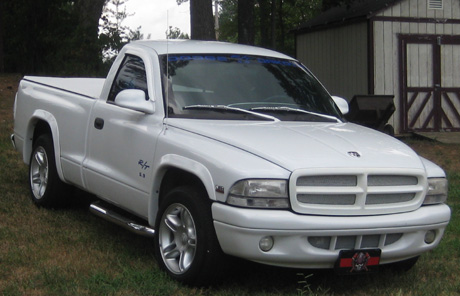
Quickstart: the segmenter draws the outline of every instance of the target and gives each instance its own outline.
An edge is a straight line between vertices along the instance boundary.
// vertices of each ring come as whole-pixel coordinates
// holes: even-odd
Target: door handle
[[[97,129],[102,130],[104,126],[104,120],[101,118],[96,118],[94,123],[94,127]]]

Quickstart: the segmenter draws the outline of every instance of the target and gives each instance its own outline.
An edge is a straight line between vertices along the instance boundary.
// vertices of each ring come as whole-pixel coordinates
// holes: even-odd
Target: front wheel
[[[206,193],[193,187],[185,186],[174,189],[165,196],[164,201],[160,206],[159,214],[156,226],[155,251],[160,268],[167,272],[173,278],[184,283],[198,285],[206,284],[215,279],[218,274],[219,263],[222,263],[223,254],[218,243],[213,224],[211,212],[211,205]]]

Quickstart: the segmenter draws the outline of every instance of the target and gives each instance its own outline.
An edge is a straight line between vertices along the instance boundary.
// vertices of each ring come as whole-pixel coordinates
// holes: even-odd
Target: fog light
[[[267,252],[271,250],[274,244],[274,240],[273,237],[269,236],[265,237],[263,237],[259,242],[259,247],[262,251]]]
[[[430,230],[426,232],[424,241],[426,242],[424,243],[430,244],[434,242],[436,238],[436,231],[434,230]]]

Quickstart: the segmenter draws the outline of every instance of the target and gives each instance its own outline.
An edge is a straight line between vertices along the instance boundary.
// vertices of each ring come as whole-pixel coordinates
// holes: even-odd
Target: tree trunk
[[[80,47],[78,51],[78,56],[76,57],[81,63],[85,63],[87,66],[89,71],[96,71],[101,57],[101,50],[98,44],[98,34],[99,22],[104,6],[108,0],[78,0],[76,3],[76,11],[78,19],[78,26],[76,32],[78,39],[80,39]]]
[[[99,25],[99,21],[105,4],[109,0],[78,0],[76,2],[77,12],[79,16],[79,20],[80,26],[86,29],[94,35],[94,33],[97,37],[97,30]]]
[[[3,1],[0,1],[0,73],[3,73],[4,71],[4,55],[3,40],[4,36],[3,32],[4,24],[3,25],[4,19],[4,15],[3,17],[4,12],[4,8]]]
[[[238,0],[238,43],[245,44],[254,45],[255,38],[254,17],[254,8],[255,0]]]
[[[270,9],[268,0],[258,0],[259,6],[259,22],[261,42],[260,44],[261,46],[266,48],[270,47]]]
[[[276,0],[272,0],[271,5],[271,47],[272,49],[276,49]]]
[[[285,42],[285,31],[283,11],[283,1],[279,1],[278,15],[280,35],[279,34],[280,40],[280,50],[284,50]]]
[[[216,40],[214,25],[212,0],[190,0],[191,31],[191,39],[198,40]]]

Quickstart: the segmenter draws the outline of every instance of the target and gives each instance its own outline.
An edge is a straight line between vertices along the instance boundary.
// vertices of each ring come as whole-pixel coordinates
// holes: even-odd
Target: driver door
[[[152,171],[155,147],[157,138],[163,127],[161,115],[155,114],[149,114],[116,105],[116,96],[122,91],[128,89],[139,89],[144,91],[146,100],[150,100],[154,90],[149,89],[147,81],[152,78],[146,71],[144,62],[140,56],[126,55],[115,78],[107,100],[100,100],[94,105],[90,119],[88,133],[86,158],[84,164],[84,173],[85,181],[89,190],[101,198],[128,210],[142,217],[148,217],[148,203],[151,195],[153,178]]]

